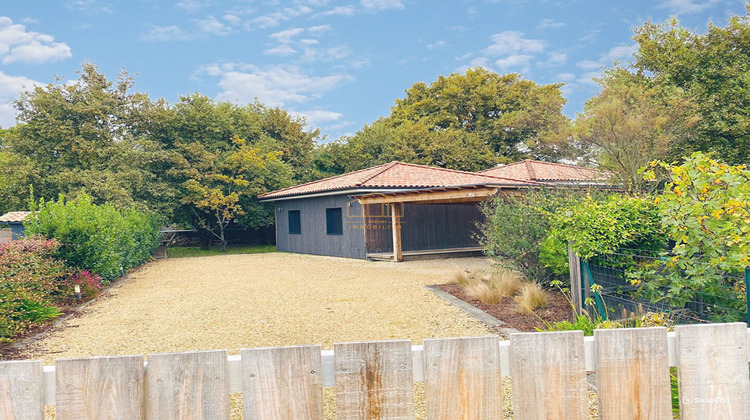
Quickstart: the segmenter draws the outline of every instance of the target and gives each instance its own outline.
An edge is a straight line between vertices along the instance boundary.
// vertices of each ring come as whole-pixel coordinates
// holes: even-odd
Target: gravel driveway
[[[491,333],[485,326],[425,289],[423,285],[445,283],[456,269],[489,267],[489,261],[482,258],[471,258],[388,263],[284,253],[271,253],[159,260],[149,263],[109,290],[107,294],[85,308],[82,315],[68,320],[29,347],[24,356],[43,359],[49,365],[57,358],[102,355],[143,354],[157,352],[222,349],[236,355],[241,348],[319,343],[328,350],[337,342],[391,339],[411,339],[414,344],[420,344],[424,338],[483,335]]]

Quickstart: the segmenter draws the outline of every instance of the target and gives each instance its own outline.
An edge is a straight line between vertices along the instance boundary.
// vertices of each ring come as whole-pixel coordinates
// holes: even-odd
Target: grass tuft
[[[496,269],[489,277],[488,282],[492,288],[498,292],[503,297],[510,297],[518,294],[521,290],[523,285],[523,281],[519,274],[509,269],[502,268],[500,269]]]
[[[493,305],[499,303],[503,296],[486,282],[482,281],[476,281],[476,282],[465,287],[466,294],[473,298],[478,300],[483,303]]]
[[[518,306],[517,312],[524,314],[531,314],[535,309],[546,307],[547,305],[547,297],[546,293],[538,283],[525,283],[522,288],[520,296],[517,298]]]
[[[274,245],[231,245],[227,247],[226,252],[222,252],[220,246],[215,246],[208,250],[202,250],[198,247],[170,247],[168,250],[168,254],[169,258],[199,257],[206,256],[228,255],[241,254],[250,254],[276,252],[276,249]]]

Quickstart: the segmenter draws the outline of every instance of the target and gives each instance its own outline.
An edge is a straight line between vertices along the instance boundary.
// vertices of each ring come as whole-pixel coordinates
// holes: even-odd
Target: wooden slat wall
[[[747,325],[743,323],[717,324],[682,326],[675,327],[680,395],[681,419],[686,420],[750,419],[748,407],[750,387],[748,375],[748,340]]]
[[[639,328],[619,330],[595,330],[599,408],[600,418],[604,420],[613,419],[667,419],[671,417],[671,399],[667,335],[666,328]]]
[[[499,342],[497,336],[486,337],[435,339],[424,340],[424,359],[426,415],[427,419],[443,420],[466,419],[501,420],[503,417]]]
[[[335,361],[337,416],[338,420],[365,419],[413,420],[415,415],[413,397],[413,374],[411,342],[407,340],[394,341],[347,343],[338,343],[334,345]]]
[[[43,366],[42,361],[10,361],[8,362],[0,362],[0,419],[9,420],[42,420],[44,416],[44,389]]]
[[[494,420],[502,418],[502,392],[499,375],[511,374],[514,419],[588,419],[588,395],[585,377],[585,367],[598,370],[601,419],[671,419],[671,404],[668,374],[670,363],[678,368],[682,420],[748,419],[750,396],[748,330],[745,323],[678,326],[670,339],[663,328],[599,330],[585,344],[581,332],[524,333],[511,335],[510,343],[498,343],[496,337],[427,339],[422,348],[412,348],[409,340],[335,344],[334,353],[321,355],[320,345],[243,350],[241,359],[219,351],[150,355],[147,376],[141,356],[103,357],[57,360],[55,372],[46,372],[38,361],[0,361],[0,419],[42,420],[43,403],[56,404],[57,419],[227,419],[228,393],[243,391],[245,419],[293,420],[323,418],[322,383],[336,384],[337,419],[414,419],[413,381],[425,379],[427,418],[434,419]]]
[[[203,419],[228,420],[230,416],[227,359],[227,351],[204,351],[201,352],[150,354],[148,360],[148,415],[150,419],[198,420]]]
[[[144,399],[144,371],[143,358],[139,356],[108,357],[61,359],[56,361],[56,382],[57,420],[144,419],[143,403]]]
[[[315,420],[323,418],[324,412],[322,378],[321,346],[300,346],[242,350],[243,370],[244,420]]]
[[[511,334],[510,340],[513,410],[515,418],[527,420],[543,420],[564,419],[571,420],[588,419],[588,398],[586,380],[583,335],[581,331],[563,332]]]

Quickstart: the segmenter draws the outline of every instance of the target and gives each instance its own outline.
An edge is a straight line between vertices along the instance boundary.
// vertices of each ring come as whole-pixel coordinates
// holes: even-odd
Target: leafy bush
[[[522,273],[526,278],[548,284],[554,277],[555,273],[542,259],[540,246],[548,236],[550,229],[550,219],[559,209],[579,200],[580,193],[573,191],[553,191],[542,189],[528,191],[522,196],[500,196],[484,205],[483,210],[487,222],[482,227],[481,243],[488,255],[504,259],[510,267]],[[567,255],[567,246],[557,241],[558,249],[547,249],[547,253],[554,256]]]
[[[28,237],[26,239],[0,244],[0,341],[6,341],[37,323],[56,317],[61,313],[53,304],[63,298],[63,282],[67,275],[67,271],[63,263],[52,258],[59,246],[55,240],[47,240],[37,237]]]
[[[39,234],[49,238],[55,238],[61,245],[55,254],[56,258],[63,260],[71,267],[81,270],[88,270],[101,276],[105,281],[109,281],[121,275],[122,271],[141,264],[150,258],[159,244],[159,219],[153,215],[131,210],[121,211],[110,205],[95,205],[87,194],[83,194],[76,199],[66,202],[62,196],[56,201],[48,201],[40,200],[32,209],[34,211],[25,223],[26,231],[30,234]]]
[[[713,320],[722,321],[741,320],[746,312],[745,289],[742,278],[745,268],[750,266],[750,172],[745,165],[729,166],[700,153],[695,153],[678,166],[655,161],[651,169],[662,169],[667,171],[671,180],[661,195],[654,198],[654,202],[662,212],[660,221],[669,237],[675,244],[668,256],[654,262],[631,274],[633,284],[641,284],[641,289],[653,300],[665,301],[673,306],[682,306],[696,298],[713,308],[714,315]],[[646,174],[648,178],[654,178],[653,170]]]
[[[552,234],[562,242],[570,241],[573,250],[583,259],[587,260],[597,256],[616,253],[621,249],[660,250],[664,249],[667,243],[661,224],[661,214],[652,201],[644,198],[616,195],[612,195],[604,200],[598,200],[588,197],[576,204],[566,208],[552,217]]]

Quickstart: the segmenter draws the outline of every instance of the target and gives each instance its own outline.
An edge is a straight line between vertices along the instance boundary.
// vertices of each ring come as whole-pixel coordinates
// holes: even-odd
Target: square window
[[[301,234],[301,225],[300,210],[292,210],[288,212],[288,224],[289,234]]]
[[[328,235],[342,235],[343,231],[342,208],[327,208],[326,211],[326,227]]]

